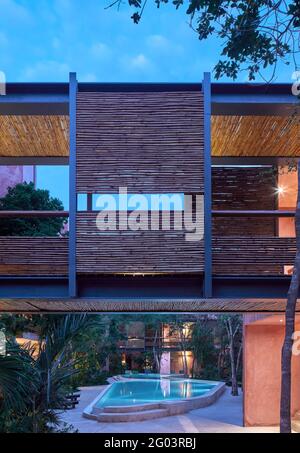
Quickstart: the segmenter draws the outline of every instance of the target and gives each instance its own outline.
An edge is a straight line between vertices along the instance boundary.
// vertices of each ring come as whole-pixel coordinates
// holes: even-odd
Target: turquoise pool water
[[[218,383],[207,383],[209,382],[187,379],[175,379],[177,380],[163,379],[140,380],[136,380],[122,381],[113,383],[96,404],[96,407],[113,406],[123,406],[166,401],[171,401],[201,396],[210,391]]]

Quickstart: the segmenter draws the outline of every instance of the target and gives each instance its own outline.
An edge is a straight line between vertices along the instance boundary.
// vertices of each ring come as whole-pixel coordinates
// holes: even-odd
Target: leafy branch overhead
[[[159,8],[163,4],[172,4],[176,9],[185,8],[185,12],[189,19],[190,26],[197,34],[200,40],[204,40],[214,35],[221,40],[221,57],[215,66],[214,70],[216,78],[225,76],[236,79],[239,71],[244,70],[248,73],[249,80],[253,80],[257,74],[261,75],[261,70],[270,67],[272,71],[271,79],[275,74],[277,65],[280,61],[286,64],[293,62],[293,70],[297,70],[297,56],[300,50],[299,32],[300,26],[300,0],[285,1],[281,0],[190,0],[117,0],[108,5],[108,8],[115,6],[119,7],[125,3],[136,9],[131,17],[134,23],[138,24],[151,1]]]

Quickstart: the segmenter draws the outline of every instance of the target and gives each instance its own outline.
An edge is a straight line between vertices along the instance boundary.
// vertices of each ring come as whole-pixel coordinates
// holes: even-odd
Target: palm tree
[[[43,326],[43,335],[37,357],[34,357],[34,349],[29,343],[22,348],[18,345],[14,345],[8,348],[8,355],[0,357],[0,386],[1,422],[2,430],[7,430],[11,432],[49,432],[57,430],[60,423],[58,411],[63,409],[67,401],[66,395],[70,389],[70,378],[77,372],[75,365],[79,359],[73,360],[72,355],[72,340],[84,330],[95,324],[95,318],[91,319],[85,315],[66,315],[58,317],[49,318],[48,327]]]
[[[0,407],[1,411],[18,410],[23,410],[25,407],[25,402],[28,390],[28,385],[26,381],[28,377],[28,372],[30,371],[32,362],[31,357],[25,350],[23,350],[16,344],[10,343],[6,345],[6,355],[0,355]]]

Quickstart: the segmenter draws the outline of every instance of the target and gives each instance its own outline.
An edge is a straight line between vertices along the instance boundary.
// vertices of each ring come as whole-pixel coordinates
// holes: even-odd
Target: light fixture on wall
[[[286,191],[286,189],[282,186],[278,186],[277,188],[276,186],[275,193],[278,195],[283,195]]]

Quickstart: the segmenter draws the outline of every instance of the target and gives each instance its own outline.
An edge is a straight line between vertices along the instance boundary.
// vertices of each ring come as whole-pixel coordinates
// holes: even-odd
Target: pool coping
[[[82,417],[96,421],[101,414],[102,420],[105,414],[110,416],[115,413],[117,422],[117,412],[122,413],[122,415],[136,414],[136,421],[142,418],[142,414],[147,412],[147,410],[152,410],[154,406],[158,409],[163,409],[167,411],[166,416],[179,415],[190,411],[196,409],[208,406],[214,403],[222,395],[225,390],[226,386],[225,382],[202,380],[200,382],[209,383],[213,383],[216,385],[204,395],[176,400],[162,401],[154,401],[150,403],[145,403],[127,406],[106,406],[104,407],[110,409],[114,412],[105,412],[103,408],[99,408],[95,407],[96,404],[111,387],[115,382],[128,381],[133,381],[133,378],[126,379],[127,378],[123,378],[110,384],[100,392],[98,396],[85,408],[82,414]],[[131,416],[128,420],[129,421],[133,421],[133,417]],[[135,379],[144,382],[146,379]]]

